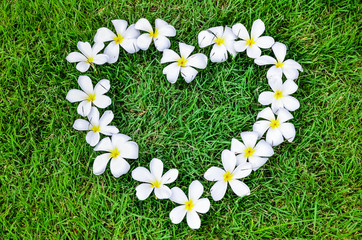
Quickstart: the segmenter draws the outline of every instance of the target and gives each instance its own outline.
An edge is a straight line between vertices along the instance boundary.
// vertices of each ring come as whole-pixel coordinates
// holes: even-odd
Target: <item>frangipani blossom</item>
[[[269,36],[261,36],[265,30],[265,26],[262,20],[258,19],[253,22],[250,36],[244,25],[240,23],[235,24],[232,28],[233,33],[241,39],[243,39],[239,41],[235,41],[234,45],[234,49],[238,52],[242,52],[246,50],[248,57],[253,58],[260,57],[261,53],[260,48],[266,49],[271,47],[275,42],[273,38]]]
[[[199,181],[195,180],[190,184],[188,192],[188,198],[185,194],[180,188],[176,187],[171,189],[172,193],[170,200],[181,205],[173,209],[170,213],[170,218],[173,224],[177,224],[181,222],[186,214],[187,223],[190,228],[195,229],[200,228],[201,222],[200,218],[198,213],[205,213],[209,211],[210,207],[210,203],[209,199],[205,198],[199,199],[203,193],[204,189],[202,185]]]
[[[177,34],[175,28],[163,20],[161,19],[155,19],[155,29],[154,31],[150,23],[146,18],[140,18],[135,25],[135,29],[147,32],[140,35],[137,39],[137,44],[139,48],[143,50],[147,50],[153,40],[154,44],[158,51],[163,51],[171,46],[170,40],[166,37],[173,37]]]
[[[264,109],[257,115],[257,119],[262,118],[267,120],[263,120],[255,122],[253,126],[253,131],[257,132],[260,139],[267,130],[266,138],[266,142],[273,146],[277,146],[283,142],[283,137],[290,142],[294,141],[295,133],[296,135],[294,124],[285,122],[293,118],[292,114],[283,108],[278,110],[277,114],[277,118],[275,118],[274,114],[271,108],[269,107]]]
[[[110,90],[110,84],[109,80],[105,79],[98,82],[94,88],[91,79],[87,76],[79,76],[78,81],[79,86],[83,91],[76,89],[71,89],[68,93],[66,97],[67,100],[73,103],[76,102],[80,102],[77,109],[78,114],[82,116],[87,116],[91,110],[92,104],[100,108],[104,108],[108,107],[111,103],[111,99],[107,96],[103,95]]]
[[[281,78],[276,78],[269,78],[268,80],[269,84],[273,91],[273,92],[268,91],[260,93],[258,100],[262,105],[267,105],[271,104],[271,109],[272,107],[273,112],[277,112],[279,109],[284,108],[290,111],[294,111],[300,107],[299,101],[295,98],[289,95],[295,93],[299,86],[292,80],[287,80],[283,83]]]
[[[168,184],[174,182],[178,176],[178,169],[169,169],[162,177],[163,169],[163,164],[161,160],[155,158],[150,161],[150,171],[143,167],[138,167],[132,171],[132,178],[143,183],[136,187],[136,195],[139,200],[145,200],[150,195],[153,190],[155,194],[158,199],[166,199],[171,197],[172,191],[164,184]]]
[[[127,29],[128,22],[124,20],[116,19],[118,20],[112,20],[112,24],[113,24],[116,31],[116,34],[109,29],[104,27],[98,29],[94,39],[95,42],[99,42],[103,43],[106,42],[111,41],[105,49],[104,53],[108,56],[108,63],[114,63],[118,60],[119,54],[119,45],[123,48],[129,53],[136,53],[139,49],[137,45],[137,38],[141,33],[135,29],[135,24],[130,25]]]
[[[114,126],[108,126],[109,123],[113,120],[114,116],[112,111],[110,110],[105,111],[101,118],[99,118],[99,112],[97,108],[96,107],[92,107],[90,112],[88,116],[87,117],[89,121],[87,121],[83,119],[78,119],[74,122],[73,126],[76,130],[83,131],[89,131],[86,136],[86,142],[92,146],[94,146],[99,142],[100,138],[100,133],[110,136],[113,134],[117,133],[120,131]]]
[[[303,72],[303,70],[300,64],[295,61],[291,59],[286,60],[284,61],[286,54],[286,49],[287,51],[286,45],[282,44],[283,43],[276,42],[272,47],[273,52],[276,57],[276,59],[266,55],[264,55],[255,59],[254,62],[258,65],[267,65],[272,64],[273,66],[268,70],[267,74],[267,78],[282,78],[283,73],[285,75],[287,79],[294,80],[298,78],[299,74],[298,70]]]
[[[77,52],[71,52],[66,58],[67,61],[71,63],[76,62],[78,62],[77,66],[76,64],[76,69],[81,72],[86,72],[92,64],[94,68],[94,64],[101,65],[102,65],[107,62],[108,58],[108,56],[104,54],[98,54],[104,47],[104,43],[95,43],[92,48],[91,45],[87,42],[78,42],[77,46],[81,53]]]
[[[200,47],[203,48],[213,44],[213,47],[210,54],[210,58],[211,62],[223,62],[227,60],[228,56],[227,51],[234,57],[236,56],[236,52],[234,48],[234,41],[236,37],[231,28],[226,26],[225,29],[222,25],[217,27],[214,27],[207,30],[201,31],[198,36],[198,42]]]
[[[207,65],[207,58],[204,54],[200,53],[195,54],[190,56],[195,47],[193,46],[182,43],[179,43],[180,55],[179,55],[174,51],[166,48],[163,52],[163,56],[160,63],[174,62],[163,69],[163,74],[167,75],[167,79],[171,84],[176,82],[180,72],[181,72],[181,75],[187,83],[191,82],[195,77],[197,75],[198,71],[193,68],[194,67],[201,69],[205,69]]]
[[[102,151],[109,152],[97,156],[93,164],[93,174],[98,175],[103,174],[105,170],[110,159],[111,159],[110,166],[111,172],[113,176],[117,178],[129,171],[130,167],[129,163],[124,159],[137,159],[138,157],[139,149],[137,143],[133,142],[129,136],[122,134],[113,134],[111,138],[107,137],[102,139],[93,150],[98,151]]]
[[[246,195],[250,195],[250,190],[248,186],[244,183],[236,179],[244,178],[248,176],[252,171],[252,165],[246,161],[235,168],[236,164],[236,155],[229,150],[224,150],[222,153],[222,163],[225,170],[217,167],[212,167],[207,170],[203,177],[209,181],[216,181],[210,191],[212,197],[214,201],[218,201],[222,199],[226,193],[228,182],[235,194],[241,197]]]
[[[271,157],[274,153],[273,149],[272,149],[271,145],[263,140],[261,140],[256,144],[258,137],[258,132],[241,132],[241,136],[243,143],[238,140],[233,138],[231,144],[231,152],[236,154],[237,165],[244,164],[248,162],[252,165],[252,169],[255,171],[263,165],[265,164],[269,157]]]

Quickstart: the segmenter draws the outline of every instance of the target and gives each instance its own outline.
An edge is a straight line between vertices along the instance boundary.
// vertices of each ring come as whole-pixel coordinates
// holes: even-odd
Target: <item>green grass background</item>
[[[105,239],[221,239],[298,238],[302,239],[361,238],[361,5],[356,1],[287,0],[283,1],[114,1],[71,0],[67,1],[14,1],[1,1],[0,16],[0,140],[0,239],[78,238]],[[239,199],[229,188],[225,198],[219,202],[211,201],[212,206],[208,213],[201,216],[202,225],[199,230],[190,230],[185,220],[177,226],[171,223],[168,213],[177,205],[167,200],[156,200],[153,196],[141,202],[135,196],[136,181],[128,174],[117,179],[112,176],[109,169],[101,176],[92,175],[92,164],[97,155],[85,141],[85,133],[75,131],[71,126],[78,117],[75,106],[64,99],[71,88],[78,88],[77,79],[80,74],[65,58],[71,51],[77,51],[77,41],[92,41],[97,29],[105,26],[112,29],[111,19],[124,19],[133,24],[142,16],[153,22],[157,18],[162,18],[177,28],[177,36],[171,40],[173,50],[179,41],[197,46],[195,51],[209,54],[210,48],[200,49],[197,44],[197,35],[201,30],[220,25],[232,25],[241,21],[249,30],[253,21],[260,17],[266,24],[266,34],[287,45],[288,49],[287,57],[297,60],[305,70],[297,81],[299,89],[295,95],[301,103],[301,108],[292,114],[297,133],[294,143],[285,143],[275,148],[276,153],[265,166],[244,179],[251,189],[251,195]],[[161,54],[152,46],[149,50],[131,55],[121,51],[119,63],[97,67],[97,72],[90,70],[86,73],[95,83],[104,78],[111,79],[111,89],[108,95],[114,99],[110,108],[115,114],[114,123],[122,133],[129,135],[140,145],[140,160],[130,161],[132,170],[138,166],[148,166],[149,161],[155,157],[162,159],[166,169],[177,168],[180,172],[177,181],[169,186],[179,186],[185,191],[193,180],[200,180],[205,188],[204,197],[211,199],[209,192],[212,183],[203,179],[203,173],[211,166],[220,166],[221,150],[230,148],[231,137],[239,138],[239,132],[251,130],[257,114],[264,107],[257,103],[258,94],[269,89],[265,76],[268,68],[257,66],[243,53],[221,64],[211,63],[188,85],[181,79],[172,86],[162,73]],[[273,54],[268,50],[263,54]]]

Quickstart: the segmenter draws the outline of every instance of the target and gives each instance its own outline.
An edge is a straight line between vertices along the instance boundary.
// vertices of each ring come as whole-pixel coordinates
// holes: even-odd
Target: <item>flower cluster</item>
[[[229,53],[233,58],[239,53],[245,51],[247,56],[253,59],[257,65],[273,65],[266,74],[271,91],[262,92],[258,98],[259,103],[268,106],[258,113],[257,120],[253,126],[253,131],[240,133],[242,142],[234,137],[231,141],[231,147],[222,151],[221,160],[222,168],[212,166],[203,174],[206,180],[216,182],[210,189],[211,196],[214,201],[219,201],[226,195],[228,185],[237,196],[242,197],[250,194],[250,188],[241,180],[260,168],[274,155],[273,147],[279,145],[285,140],[292,142],[296,134],[294,125],[288,121],[294,118],[290,112],[297,110],[300,106],[299,101],[291,95],[297,91],[298,87],[295,81],[303,69],[299,63],[291,59],[285,60],[287,48],[283,43],[275,42],[271,36],[262,36],[265,30],[265,24],[259,19],[252,24],[250,35],[244,24],[238,23],[231,27],[225,26],[214,27],[201,31],[198,36],[198,44],[201,49],[213,44],[210,54],[210,62],[225,62],[228,58]],[[192,54],[196,47],[179,42],[179,54],[170,49],[171,43],[168,37],[173,37],[177,34],[175,28],[161,19],[156,19],[154,29],[147,19],[142,18],[129,26],[126,20],[112,20],[115,32],[105,27],[98,29],[92,46],[87,42],[79,42],[77,46],[80,52],[72,52],[65,58],[70,62],[77,62],[76,69],[84,73],[91,66],[116,63],[119,58],[121,46],[127,53],[133,54],[141,50],[147,50],[153,42],[157,50],[162,52],[161,64],[171,63],[162,70],[170,83],[175,83],[180,75],[189,84],[198,73],[198,69],[205,69],[208,63],[208,57],[202,53]],[[87,76],[79,76],[78,81],[80,89],[73,89],[68,92],[66,99],[71,102],[80,102],[77,108],[78,114],[88,119],[77,119],[72,126],[78,131],[87,131],[86,140],[95,150],[105,152],[95,158],[93,165],[93,174],[98,175],[104,173],[109,161],[112,175],[117,178],[127,173],[131,167],[126,159],[137,159],[139,154],[139,146],[128,136],[120,133],[116,126],[110,126],[114,116],[113,112],[109,109],[100,116],[99,109],[104,109],[111,105],[112,101],[106,94],[110,89],[110,81],[106,79],[100,80],[94,87],[91,79]],[[149,170],[143,166],[135,168],[132,172],[132,178],[142,183],[135,188],[138,200],[146,200],[153,191],[157,199],[168,199],[180,205],[174,208],[169,215],[172,223],[177,224],[181,222],[185,216],[188,226],[193,229],[200,228],[201,222],[199,213],[203,214],[208,212],[210,208],[210,202],[208,198],[201,198],[204,191],[203,185],[197,180],[191,183],[188,190],[188,196],[178,187],[169,188],[167,185],[176,181],[179,173],[177,169],[171,169],[163,174],[164,165],[160,159],[154,158],[149,162]],[[272,48],[275,58],[262,54],[262,49]],[[107,136],[101,140],[101,134]],[[104,53],[98,53],[104,48]],[[286,79],[283,83],[283,75]],[[104,43],[109,44],[105,47]]]

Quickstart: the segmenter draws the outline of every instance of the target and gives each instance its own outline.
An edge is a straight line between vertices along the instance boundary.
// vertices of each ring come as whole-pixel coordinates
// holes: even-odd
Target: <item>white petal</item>
[[[232,56],[233,57],[235,57],[237,53],[235,49],[234,48],[234,42],[233,40],[228,42],[227,43],[226,41],[225,46],[227,50]]]
[[[149,32],[153,31],[153,29],[151,25],[147,19],[143,18],[140,19],[136,22],[135,27],[138,30],[140,30],[144,31]]]
[[[90,113],[92,104],[86,100],[82,101],[78,106],[77,109],[77,113],[84,117],[89,115]]]
[[[254,123],[253,127],[253,131],[257,132],[259,137],[259,138],[263,136],[265,132],[269,129],[270,125],[270,121],[262,120],[260,121],[258,121]]]
[[[287,97],[283,97],[282,100],[285,108],[289,111],[293,111],[297,110],[300,106],[300,105],[299,101],[295,98],[290,96],[285,96]]]
[[[292,80],[286,80],[283,85],[282,88],[283,94],[289,95],[295,93],[297,91],[298,87],[298,85]]]
[[[114,115],[112,111],[110,110],[106,110],[108,111],[105,111],[99,121],[99,124],[102,126],[106,126],[110,124],[114,117]]]
[[[92,50],[92,54],[93,56],[98,54],[98,52],[100,52],[104,47],[104,43],[102,42],[97,42],[93,45]],[[94,59],[96,59],[95,56]],[[101,55],[100,53],[99,55]],[[96,64],[98,64],[97,62]]]
[[[136,180],[137,181],[149,183],[154,180],[154,178],[149,171],[149,170],[144,167],[138,167],[132,171],[132,178]]]
[[[112,142],[114,145],[118,145],[122,143],[124,143],[132,139],[131,138],[131,137],[128,136],[124,134],[116,134],[112,135]]]
[[[263,92],[259,95],[258,102],[262,104],[263,105],[268,105],[272,103],[274,99],[274,94],[273,92],[265,91],[267,92]]]
[[[273,58],[269,56],[265,55],[261,56],[257,58],[254,60],[255,64],[260,65],[264,65],[275,64],[277,61]]]
[[[204,188],[202,184],[199,181],[195,180],[190,184],[188,194],[189,199],[191,199],[195,201],[199,199],[201,196],[204,190]]]
[[[77,48],[81,51],[84,56],[88,57],[92,55],[92,48],[90,44],[91,43],[85,42],[78,42],[77,44]]]
[[[109,153],[105,153],[96,157],[96,158],[93,164],[93,172],[95,175],[99,175],[103,173],[104,173],[105,170],[107,166],[108,162],[110,158],[110,154]]]
[[[260,37],[256,40],[255,45],[257,45],[259,47],[264,49],[271,48],[272,46],[275,42],[273,38],[269,36],[264,36]]]
[[[252,165],[250,163],[246,162],[247,163],[241,164],[232,172],[233,175],[233,179],[238,179],[247,177],[252,171]]]
[[[271,145],[263,140],[260,140],[256,146],[255,145],[255,150],[254,155],[256,156],[267,157],[271,157],[274,153],[273,149],[272,149]]]
[[[171,44],[169,39],[167,37],[163,36],[158,36],[155,40],[154,38],[154,42],[156,49],[157,47],[157,50],[161,52],[165,50],[166,49],[170,48]]]
[[[216,167],[210,167],[204,174],[204,178],[208,180],[209,181],[216,181],[223,180],[224,178],[225,171],[223,169]]]
[[[93,85],[91,80],[88,76],[82,75],[83,76],[79,76],[78,81],[78,83],[81,88],[85,93],[90,94],[88,93],[93,93]]]
[[[209,199],[205,198],[201,198],[203,199],[200,199],[196,202],[194,207],[193,209],[197,212],[201,213],[205,213],[209,211],[210,207],[210,203]]]
[[[118,178],[119,177],[125,174],[129,171],[130,167],[129,163],[121,157],[119,156],[116,158],[112,158],[111,163],[111,171],[114,177]]]
[[[135,28],[135,24],[131,24],[123,34],[125,38],[130,39],[128,40],[132,39],[136,39],[140,34],[140,31]]]
[[[90,112],[87,116],[87,119],[88,117],[90,123],[93,125],[98,125],[99,123],[99,112],[97,108],[96,107],[92,107]]]
[[[280,130],[285,139],[289,141],[290,142],[292,142],[294,140],[296,133],[294,125],[291,123],[283,123],[282,125],[281,123]]]
[[[230,172],[231,173],[235,168],[236,162],[236,158],[234,153],[229,150],[223,150],[222,155],[222,163],[225,170]]]
[[[186,216],[188,225],[191,229],[199,229],[201,224],[201,222],[200,218],[196,212],[197,211],[188,211]]]
[[[140,49],[145,50],[147,50],[149,47],[152,41],[152,37],[149,36],[149,33],[143,33],[145,34],[141,34],[137,39],[137,45]]]
[[[286,51],[287,49],[285,44],[278,42],[276,42],[272,47],[272,49],[275,55],[277,60],[281,62],[284,62],[284,59],[286,55]]]
[[[250,58],[255,58],[260,57],[261,53],[261,51],[259,47],[255,44],[251,47],[248,47],[247,50],[247,56]]]
[[[251,37],[255,39],[259,38],[264,32],[265,30],[265,25],[262,21],[261,19],[258,19],[254,21],[251,29]]]
[[[178,170],[176,169],[171,169],[167,171],[162,177],[162,183],[164,184],[168,184],[173,182],[177,179],[178,175]]]
[[[113,148],[111,140],[109,137],[105,137],[107,138],[103,138],[97,145],[94,149],[94,151],[105,151],[110,152],[112,149]]]
[[[139,48],[137,44],[137,39],[135,38],[131,38],[133,39],[124,39],[122,43],[119,45],[125,50],[127,51],[125,52],[131,53],[131,54],[139,51]]]
[[[111,100],[108,96],[102,95],[98,95],[100,96],[97,96],[95,100],[94,99],[93,104],[99,108],[103,108],[103,109],[107,107],[111,104]]]
[[[244,156],[243,152],[242,154],[236,155],[237,165],[238,166],[242,164],[245,164],[246,163],[248,158]]]
[[[188,58],[194,49],[195,47],[191,45],[188,45],[184,43],[179,42],[181,43],[179,43],[180,55],[186,59]]]
[[[119,149],[121,153],[120,154],[123,158],[132,159],[137,159],[138,157],[139,152],[139,148],[136,142],[130,141],[129,142],[123,143],[121,144]]]
[[[179,206],[175,208],[170,212],[169,216],[171,220],[172,223],[177,224],[181,222],[185,216],[187,211],[184,205],[180,206]]]
[[[272,66],[267,72],[267,77],[268,79],[273,78],[282,78],[283,72],[282,68],[276,68],[276,66]]]
[[[231,187],[235,194],[239,196],[240,197],[247,195],[250,195],[250,190],[248,186],[244,183],[238,180],[233,180],[229,182]]]
[[[106,79],[102,79],[102,80],[98,82],[94,88],[94,93],[97,95],[102,95],[108,92],[110,88],[110,81]]]
[[[203,31],[201,31],[198,35],[198,43],[201,49],[202,48],[206,47],[214,43],[215,35],[210,32],[211,31],[205,30]]]
[[[138,199],[142,201],[143,200],[147,199],[151,193],[153,189],[153,188],[150,184],[146,183],[143,183],[136,187],[136,195]]]
[[[214,201],[218,201],[222,199],[224,196],[226,192],[227,186],[227,182],[223,181],[225,180],[219,180],[221,181],[217,181],[213,186],[210,191],[212,197]]]
[[[212,32],[212,33],[218,37],[222,37],[224,32],[224,27],[222,26],[216,26],[218,27],[213,27],[208,29],[208,31]]]
[[[89,122],[83,119],[79,119],[75,120],[75,121],[73,125],[73,128],[79,131],[84,131],[89,130]]]
[[[97,42],[103,42],[112,41],[115,36],[116,38],[116,34],[114,33],[109,29],[105,27],[101,27],[103,28],[98,29],[96,34],[94,38],[94,41]]]
[[[268,158],[254,157],[249,157],[249,161],[252,165],[253,171],[255,171],[265,164],[267,162]]]
[[[166,199],[170,198],[170,197],[172,193],[170,189],[166,186],[165,185],[161,185],[160,188],[156,188],[154,189],[156,197],[159,199]]]
[[[274,129],[270,128],[267,133],[266,136],[266,141],[273,146],[276,146],[282,143],[283,141],[283,137],[279,129]]]
[[[283,98],[279,99],[274,99],[272,104],[271,107],[274,113],[277,113],[279,109],[284,108],[284,106],[282,100]]]
[[[278,112],[278,118],[280,123],[283,123],[293,118],[293,116],[290,112],[285,109],[280,109]]]
[[[83,62],[87,60],[87,58],[82,54],[78,52],[71,52],[68,56],[67,54],[66,60],[71,63],[76,62]]]
[[[181,70],[181,75],[187,83],[190,83],[196,76],[198,72],[198,71],[191,67],[182,67]]]
[[[274,92],[276,92],[278,89],[279,91],[283,89],[283,85],[282,78],[276,77],[272,77],[268,79],[268,83]]]
[[[234,49],[238,52],[242,52],[246,50],[248,46],[247,44],[246,46],[246,41],[242,40],[238,41],[235,41],[234,44]]]
[[[299,71],[296,69],[292,68],[288,68],[284,66],[283,66],[282,70],[284,74],[288,80],[293,80],[297,79],[299,75]]]
[[[205,55],[201,53],[198,53],[191,56],[187,59],[187,65],[190,66],[195,67],[200,69],[204,69],[206,68],[208,59],[207,59],[206,55]]]
[[[225,46],[224,45],[220,45],[214,44],[210,54],[210,58],[211,62],[222,62],[226,61],[228,57],[227,52],[227,50]]]
[[[70,102],[72,103],[81,101],[85,100],[88,95],[82,91],[77,89],[71,89],[67,94],[66,99]]]
[[[108,63],[113,64],[111,63],[115,63],[118,60],[119,56],[119,45],[112,41],[112,42],[108,44],[108,45],[105,49],[104,53],[108,56]]]
[[[242,132],[241,135],[241,137],[246,147],[250,147],[254,148],[255,145],[258,138],[258,133],[254,132]]]
[[[242,153],[245,149],[246,148],[245,145],[238,140],[234,138],[233,138],[231,142],[231,150],[230,148],[231,152],[232,152],[236,154],[238,153]]]
[[[287,59],[289,60],[284,61],[284,63],[283,67],[297,69],[300,71],[303,71],[302,66],[298,63],[295,61],[291,59]]]
[[[235,24],[232,28],[233,33],[240,38],[244,40],[246,40],[250,38],[249,34],[246,28],[243,24],[239,23]]]
[[[172,192],[172,196],[171,194],[170,200],[176,203],[181,204],[185,204],[186,201],[188,201],[188,199],[185,194],[181,189],[177,187],[173,187],[171,190]]]
[[[104,126],[106,127],[102,127],[100,132],[105,135],[110,136],[119,132],[118,128],[114,126]]]
[[[89,131],[86,136],[86,142],[92,146],[92,147],[96,145],[99,141],[100,140],[100,136],[99,132],[97,132]]]
[[[181,58],[176,52],[170,49],[166,49],[163,51],[163,55],[162,58],[160,62],[161,62],[161,64],[169,62],[175,62],[179,59]]]
[[[127,25],[128,25],[127,21],[118,19],[111,21],[115,28],[116,32],[122,35],[126,30],[127,29]]]
[[[175,83],[177,80],[180,70],[180,67],[176,62],[166,66],[163,70],[163,74],[166,74],[167,80],[171,83]]]
[[[106,63],[108,61],[109,57],[105,54],[99,54],[95,56],[94,57],[93,63],[98,65],[102,65]]]
[[[176,35],[176,31],[174,27],[171,25],[160,19],[156,19],[155,24],[155,26],[159,33],[161,35],[169,37],[174,37]]]
[[[160,159],[154,158],[153,158],[150,163],[150,170],[152,175],[156,177],[156,179],[161,180],[163,171],[163,163]]]
[[[261,118],[269,120],[269,121],[274,120],[275,120],[275,116],[273,112],[270,107],[266,107],[268,108],[265,108],[261,111],[258,113],[257,118],[257,119]]]
[[[90,65],[90,63],[84,62],[82,62],[84,61],[80,62],[76,65],[76,69],[81,72],[82,72],[82,73],[87,71],[89,69]]]

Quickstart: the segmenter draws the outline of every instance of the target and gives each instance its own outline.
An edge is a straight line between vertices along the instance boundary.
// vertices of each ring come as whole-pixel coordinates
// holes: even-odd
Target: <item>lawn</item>
[[[277,238],[308,239],[361,238],[362,215],[361,210],[361,109],[361,5],[356,1],[260,1],[104,1],[23,1],[2,1],[0,11],[0,109],[0,238],[5,239],[104,239],[244,239]],[[253,21],[259,18],[265,22],[266,34],[288,46],[287,58],[298,60],[305,70],[296,81],[299,86],[296,95],[302,106],[292,114],[297,134],[293,143],[286,142],[274,148],[275,154],[262,168],[248,176],[244,181],[251,188],[251,195],[239,199],[229,188],[224,199],[218,202],[212,200],[209,191],[213,183],[206,181],[202,174],[211,166],[221,166],[221,151],[230,148],[231,138],[240,138],[240,132],[252,130],[258,112],[264,108],[258,102],[259,93],[270,89],[265,78],[268,67],[255,65],[243,52],[223,63],[210,63],[189,85],[180,78],[176,84],[170,84],[162,73],[161,54],[152,45],[149,50],[131,54],[121,51],[119,61],[111,65],[107,64],[85,72],[95,83],[104,78],[111,80],[112,105],[108,108],[115,113],[114,125],[138,143],[140,151],[138,160],[129,161],[132,169],[148,165],[152,158],[161,158],[166,169],[177,168],[181,174],[171,186],[179,186],[185,191],[193,180],[198,180],[206,187],[203,196],[211,200],[211,210],[201,216],[201,229],[191,231],[185,220],[176,226],[170,222],[169,212],[177,205],[167,200],[157,200],[153,195],[145,201],[139,201],[134,192],[138,184],[129,173],[116,179],[108,170],[98,177],[92,173],[93,161],[98,154],[85,141],[85,133],[72,129],[73,122],[80,117],[76,112],[77,104],[71,104],[64,98],[70,89],[78,88],[77,79],[80,74],[65,58],[71,52],[76,50],[77,41],[91,41],[99,27],[112,28],[111,19],[124,19],[133,24],[141,17],[149,19],[151,23],[157,18],[161,18],[176,27],[177,35],[170,40],[175,51],[179,41],[196,46],[195,52],[209,53],[211,48],[199,49],[196,35],[202,30],[219,25],[228,26],[241,22],[249,29]],[[272,55],[271,50],[264,50],[263,54]]]

